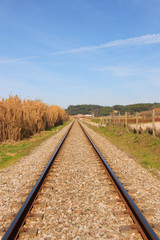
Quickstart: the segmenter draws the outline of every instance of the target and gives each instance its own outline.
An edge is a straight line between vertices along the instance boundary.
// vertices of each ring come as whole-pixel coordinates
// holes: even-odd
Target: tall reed
[[[22,101],[18,96],[12,96],[10,95],[8,99],[2,99],[0,102],[0,141],[11,140],[20,140],[24,138],[32,135],[37,132],[43,131],[50,128],[62,123],[68,119],[68,115],[65,110],[57,106],[52,106],[54,105],[49,106],[40,101],[35,101],[27,99]]]

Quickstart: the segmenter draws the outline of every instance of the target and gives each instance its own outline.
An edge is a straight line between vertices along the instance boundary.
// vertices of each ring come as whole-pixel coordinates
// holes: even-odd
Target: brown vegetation
[[[60,124],[68,119],[68,115],[65,110],[57,106],[52,106],[54,105],[49,106],[40,101],[25,100],[23,101],[17,96],[9,96],[9,99],[2,99],[0,102],[0,141],[4,141],[8,139],[11,140],[20,140],[33,134],[37,132],[43,131],[50,128],[56,126],[54,125]]]

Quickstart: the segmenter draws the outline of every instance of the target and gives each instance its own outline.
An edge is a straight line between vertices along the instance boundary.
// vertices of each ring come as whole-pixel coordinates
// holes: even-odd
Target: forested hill
[[[94,116],[106,116],[110,114],[115,111],[117,111],[124,115],[125,112],[129,112],[132,114],[136,113],[134,112],[139,112],[146,111],[150,110],[154,108],[160,108],[160,103],[138,103],[140,104],[122,105],[115,105],[112,107],[108,106],[92,105],[82,104],[84,105],[70,105],[66,110],[69,115],[86,114],[94,114]]]
[[[68,114],[69,112],[69,115],[85,114],[91,114],[92,111],[98,110],[103,107],[99,105],[93,105],[89,104],[91,105],[70,105],[66,110]]]

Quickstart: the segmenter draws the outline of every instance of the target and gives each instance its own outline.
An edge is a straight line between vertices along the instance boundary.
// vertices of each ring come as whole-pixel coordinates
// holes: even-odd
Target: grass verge
[[[136,158],[137,161],[144,167],[149,169],[153,169],[160,170],[160,138],[156,137],[144,132],[141,134],[136,134],[127,130],[123,127],[110,126],[97,128],[97,127],[86,124],[90,127],[95,131],[101,135],[106,138],[111,142],[129,154]]]
[[[56,126],[48,130],[40,132],[29,138],[21,141],[9,143],[4,143],[0,144],[0,169],[6,168],[7,167],[13,164],[19,160],[20,158],[29,154],[31,150],[32,150],[38,146],[44,141],[50,137],[55,134],[68,124],[71,122],[69,121],[66,122],[61,125],[57,126]]]
[[[97,123],[100,123],[100,119],[98,118],[93,118],[92,117],[91,122]]]

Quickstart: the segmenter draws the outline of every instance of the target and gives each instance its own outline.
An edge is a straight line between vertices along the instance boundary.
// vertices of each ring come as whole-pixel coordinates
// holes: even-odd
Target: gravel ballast
[[[67,240],[72,239],[76,240],[107,239],[135,239],[142,239],[137,230],[129,228],[134,224],[129,214],[126,213],[126,209],[118,194],[115,190],[106,173],[106,171],[101,161],[93,149],[77,122],[75,122],[71,131],[57,157],[50,172],[49,173],[41,191],[31,212],[33,219],[29,218],[24,226],[27,231],[20,234],[20,240],[29,239],[26,237],[30,235],[30,239],[34,239],[34,235],[31,236],[28,229],[35,229],[38,231],[32,233],[40,239],[54,239],[58,240],[63,239]],[[41,216],[41,219],[35,221],[34,216]]]
[[[139,208],[150,224],[154,226],[154,230],[160,238],[160,181],[154,176],[146,169],[144,168],[131,157],[123,151],[119,149],[109,141],[105,138],[101,136],[83,123],[81,123],[94,142],[110,166],[116,174],[121,182],[122,182],[124,186]]]
[[[65,133],[69,128],[70,124],[69,124],[60,131],[45,141],[38,147],[31,151],[31,153],[23,158],[13,165],[5,169],[1,170],[0,175],[0,200],[1,198],[0,205],[0,238],[4,232],[11,222],[11,221],[19,209],[29,193],[41,174],[46,165],[50,159],[52,155],[56,149],[60,141],[63,137]]]
[[[41,205],[33,208],[33,216],[35,216],[36,221],[32,219],[27,222],[32,234],[38,236],[32,238],[22,233],[20,239],[78,239],[82,240],[89,239],[141,239],[138,233],[129,227],[134,223],[128,214],[122,214],[125,210],[124,204],[118,200],[119,197],[109,182],[103,167],[95,153],[91,150],[91,146],[85,137],[77,122],[76,122],[68,137],[63,152],[58,155],[52,170],[48,177],[49,184],[46,181],[46,186],[42,191],[38,199]],[[150,223],[155,227],[155,231],[160,238],[160,230],[159,226],[160,218],[160,182],[150,173],[136,162],[124,152],[120,150],[104,138],[85,125],[83,124],[84,128],[90,136],[122,183]],[[1,181],[0,186],[0,195],[1,199],[0,210],[0,231],[1,237],[6,229],[17,212],[38,178],[70,125],[68,125],[55,135],[44,142],[29,155],[23,158],[14,165],[0,172]],[[38,222],[41,223],[39,227]],[[32,233],[32,226],[34,230]]]

